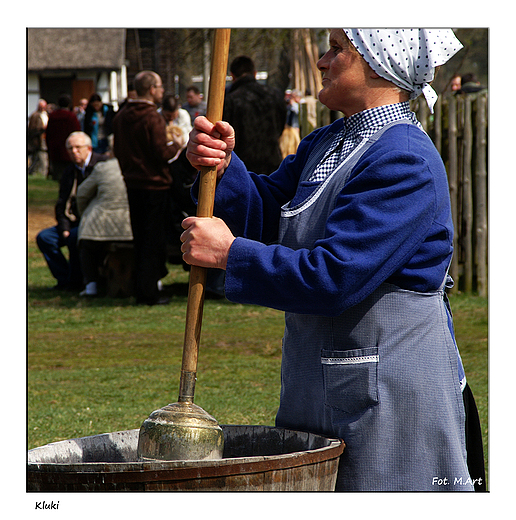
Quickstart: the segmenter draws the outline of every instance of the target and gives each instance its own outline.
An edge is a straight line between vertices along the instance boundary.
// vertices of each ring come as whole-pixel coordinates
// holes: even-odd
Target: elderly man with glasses
[[[93,152],[90,137],[83,132],[77,131],[70,134],[66,141],[66,149],[72,162],[64,171],[60,181],[59,194],[55,209],[57,225],[43,230],[37,235],[36,240],[53,276],[57,280],[57,284],[53,289],[79,291],[82,287],[82,279],[77,246],[77,236],[79,221],[79,216],[76,205],[76,198],[77,188],[91,172],[96,163],[105,160],[106,156]],[[67,260],[61,250],[65,246],[69,251],[69,260]]]

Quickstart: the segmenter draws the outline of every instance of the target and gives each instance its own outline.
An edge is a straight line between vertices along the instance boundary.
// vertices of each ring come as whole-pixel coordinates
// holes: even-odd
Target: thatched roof
[[[109,70],[118,69],[124,64],[125,56],[125,29],[115,28],[29,28],[27,33],[28,37],[27,44],[27,63],[29,71],[83,69]]]

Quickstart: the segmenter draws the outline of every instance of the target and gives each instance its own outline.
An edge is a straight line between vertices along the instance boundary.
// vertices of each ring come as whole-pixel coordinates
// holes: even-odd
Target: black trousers
[[[484,458],[481,427],[477,407],[472,392],[467,383],[463,393],[463,397],[466,415],[466,421],[465,425],[466,433],[466,439],[467,461],[470,476],[474,481],[474,485],[475,491],[486,491],[486,484]]]
[[[167,256],[166,219],[169,196],[169,190],[143,190],[127,189],[135,256],[136,299],[137,303],[154,304],[159,298],[157,283],[160,279],[167,275],[166,260]]]
[[[85,285],[91,282],[97,282],[99,279],[99,269],[103,264],[104,259],[106,255],[106,242],[102,241],[86,240],[82,239],[79,243],[79,254],[83,279]]]

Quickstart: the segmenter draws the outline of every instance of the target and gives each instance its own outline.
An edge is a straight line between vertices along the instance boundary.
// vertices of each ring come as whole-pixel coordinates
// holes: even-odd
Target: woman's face
[[[359,54],[352,49],[342,29],[333,29],[330,34],[330,48],[316,65],[323,74],[322,81],[323,88],[319,93],[319,100],[330,109],[340,111],[349,116],[364,109],[363,104],[364,92],[367,86],[367,80],[372,70]]]
[[[175,120],[178,116],[179,115],[178,110],[172,112],[167,110],[162,110],[162,112],[167,122],[171,122]]]

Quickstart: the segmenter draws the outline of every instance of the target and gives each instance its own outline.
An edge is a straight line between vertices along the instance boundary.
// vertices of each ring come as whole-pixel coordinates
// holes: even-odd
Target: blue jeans
[[[80,288],[82,285],[82,275],[80,267],[79,256],[77,244],[78,227],[72,228],[68,237],[64,238],[60,235],[56,226],[42,230],[37,236],[36,239],[37,244],[45,259],[52,274],[58,283],[58,287],[64,288],[69,287]],[[66,246],[69,251],[69,262],[60,249]]]

